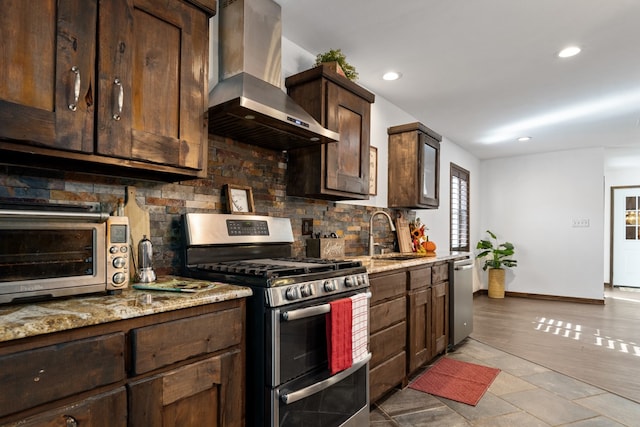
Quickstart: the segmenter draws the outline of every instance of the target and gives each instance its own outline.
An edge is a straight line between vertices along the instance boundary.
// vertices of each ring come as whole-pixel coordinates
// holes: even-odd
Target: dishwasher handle
[[[473,260],[469,258],[465,259],[459,260],[458,261],[454,261],[454,270],[459,271],[472,269],[473,267]]]

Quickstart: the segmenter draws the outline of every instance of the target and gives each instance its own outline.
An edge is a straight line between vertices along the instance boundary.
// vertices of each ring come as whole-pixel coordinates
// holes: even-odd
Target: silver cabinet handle
[[[79,99],[81,83],[81,77],[80,72],[78,67],[74,65],[70,71],[75,73],[74,91],[73,98],[73,102],[68,105],[68,108],[72,111],[77,111],[77,104]]]
[[[116,110],[113,115],[112,118],[117,121],[121,119],[121,115],[123,107],[124,91],[124,89],[121,81],[117,78],[114,80],[114,84],[119,88],[119,90],[117,98],[117,104],[115,110]]]
[[[351,375],[368,363],[372,356],[369,352],[366,357],[354,364],[349,368],[340,372],[335,375],[324,380],[299,390],[281,394],[279,399],[286,405],[293,403],[317,393],[337,383]]]

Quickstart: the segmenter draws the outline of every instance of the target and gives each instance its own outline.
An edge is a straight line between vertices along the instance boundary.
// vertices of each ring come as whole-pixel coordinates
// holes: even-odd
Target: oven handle
[[[372,356],[369,352],[366,357],[354,364],[349,368],[327,379],[309,386],[293,392],[285,393],[280,396],[281,401],[286,405],[291,404],[305,398],[317,393],[335,384],[351,375],[368,363]]]
[[[282,320],[287,321],[293,321],[316,316],[330,312],[330,304],[324,304],[310,307],[283,312],[281,315]],[[367,298],[371,298],[372,293],[368,292],[366,294]]]

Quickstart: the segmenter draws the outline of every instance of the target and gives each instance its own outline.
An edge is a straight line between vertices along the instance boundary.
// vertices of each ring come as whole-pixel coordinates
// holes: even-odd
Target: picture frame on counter
[[[230,184],[225,184],[224,191],[226,196],[227,208],[228,213],[235,214],[255,213],[255,209],[252,191],[251,187],[247,186],[242,186]]]
[[[370,147],[369,166],[369,190],[368,195],[377,195],[377,180],[378,158],[378,153],[376,147]]]

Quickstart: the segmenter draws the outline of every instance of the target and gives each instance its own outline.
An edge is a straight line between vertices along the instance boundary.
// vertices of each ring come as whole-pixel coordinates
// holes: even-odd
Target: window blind
[[[470,251],[469,238],[469,213],[470,187],[469,183],[470,177],[470,172],[452,163],[451,166],[450,192],[451,207],[450,212],[450,229],[451,233],[450,238],[450,247],[451,251]]]

